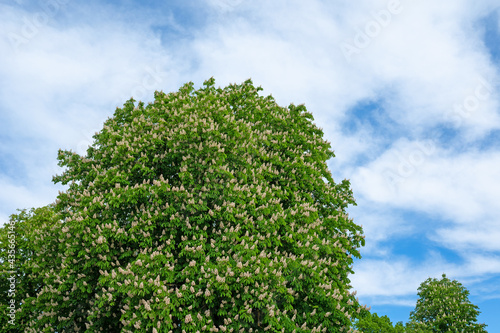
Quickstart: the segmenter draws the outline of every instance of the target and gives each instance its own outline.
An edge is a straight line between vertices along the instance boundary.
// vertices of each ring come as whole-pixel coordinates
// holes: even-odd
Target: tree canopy
[[[353,258],[360,258],[359,247],[365,244],[362,229],[347,216],[346,207],[355,204],[348,180],[335,182],[325,162],[335,155],[304,105],[280,107],[271,96],[263,97],[250,80],[219,89],[211,78],[197,91],[190,82],[173,93],[156,92],[154,102],[147,105],[130,99],[108,119],[85,155],[61,150],[58,155],[59,165],[66,170],[53,180],[69,187],[59,194],[53,206],[12,216],[27,225],[37,222],[44,227],[25,233],[30,259],[17,266],[26,271],[19,278],[32,284],[16,295],[19,316],[23,318],[22,332],[262,332],[351,332],[352,320],[362,309],[350,287]]]
[[[485,325],[477,322],[477,317],[479,314],[478,307],[470,302],[469,297],[469,291],[459,282],[455,280],[451,280],[443,274],[441,279],[430,278],[423,282],[418,289],[418,294],[419,298],[415,308],[410,314],[410,321],[409,326],[413,328],[419,328],[433,332],[486,332]]]

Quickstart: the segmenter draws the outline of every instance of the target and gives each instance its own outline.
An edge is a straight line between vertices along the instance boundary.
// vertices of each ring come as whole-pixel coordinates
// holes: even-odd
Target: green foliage
[[[313,118],[303,105],[279,107],[272,98],[260,96],[250,80],[238,85],[216,88],[211,78],[197,91],[190,82],[174,93],[155,92],[155,102],[147,105],[130,100],[107,121],[84,157],[70,151],[59,151],[59,165],[67,169],[53,181],[69,185],[69,189],[58,196],[54,210],[48,216],[35,212],[22,216],[23,223],[41,223],[46,226],[25,235],[33,244],[32,262],[28,265],[34,286],[20,302],[20,311],[27,314],[24,332],[200,332],[204,331],[261,332],[337,332],[350,330],[352,318],[362,309],[352,293],[348,276],[352,271],[353,257],[360,258],[358,248],[364,244],[362,229],[346,216],[346,206],[355,204],[348,181],[334,182],[325,162],[334,156],[321,130],[312,122]]]
[[[356,321],[354,327],[361,332],[366,333],[404,333],[405,331],[404,327],[401,322],[397,323],[394,327],[388,316],[379,317],[377,313],[371,313],[367,310],[361,310],[359,318]]]
[[[470,302],[468,298],[469,292],[462,284],[455,280],[449,280],[444,273],[441,280],[433,279],[430,278],[423,282],[418,289],[419,298],[415,308],[410,314],[410,322],[407,326],[414,329],[419,329],[427,330],[431,332],[485,332],[486,325],[477,323],[478,307]]]
[[[424,327],[423,327],[420,325],[415,325],[415,324],[411,322],[407,322],[405,327],[404,328],[404,332],[407,333],[431,333],[436,332],[428,328]]]
[[[54,211],[54,206],[50,206],[28,210],[23,210],[11,216],[9,223],[0,228],[0,269],[2,273],[0,277],[0,294],[5,301],[0,306],[0,332],[25,332],[24,329],[30,317],[34,315],[25,303],[34,299],[44,284],[44,277],[41,272],[52,269],[57,258],[59,243],[57,237],[47,237],[42,243],[40,235],[47,233],[61,234],[56,230],[59,226],[58,218]],[[13,313],[11,309],[18,312]]]

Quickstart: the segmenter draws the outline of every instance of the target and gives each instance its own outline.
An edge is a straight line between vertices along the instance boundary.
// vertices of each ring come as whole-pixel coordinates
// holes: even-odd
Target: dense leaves
[[[35,315],[25,302],[32,299],[44,287],[44,277],[41,273],[52,270],[57,260],[60,247],[58,239],[54,237],[46,238],[44,234],[49,233],[60,234],[60,223],[52,205],[45,207],[21,211],[17,214],[12,215],[8,224],[0,228],[0,269],[2,273],[0,277],[0,293],[2,300],[0,307],[0,332],[24,332],[24,328],[27,324],[29,319]]]
[[[405,331],[403,324],[400,322],[393,326],[392,322],[391,322],[389,317],[385,316],[379,317],[377,313],[370,313],[367,309],[362,309],[358,319],[355,322],[355,328],[361,332],[366,333],[404,333]]]
[[[477,317],[479,314],[478,307],[470,302],[468,298],[469,292],[460,282],[448,279],[444,273],[441,280],[430,278],[423,282],[418,289],[419,298],[415,308],[410,314],[410,320],[409,327],[416,329],[419,328],[433,332],[485,332],[486,325],[477,323]]]
[[[352,319],[362,309],[350,289],[353,257],[360,257],[358,248],[364,244],[362,230],[346,215],[346,207],[354,202],[348,180],[335,183],[325,162],[335,155],[304,105],[279,107],[272,97],[261,97],[251,81],[216,89],[212,78],[196,91],[190,82],[173,93],[155,92],[155,102],[147,105],[130,100],[107,121],[84,157],[70,151],[59,151],[59,163],[66,171],[53,179],[70,187],[58,196],[52,215],[24,215],[24,220],[44,219],[47,226],[36,233],[34,245],[50,263],[33,254],[30,273],[36,284],[19,303],[20,311],[30,314],[25,332],[203,332],[332,332],[351,331]]]

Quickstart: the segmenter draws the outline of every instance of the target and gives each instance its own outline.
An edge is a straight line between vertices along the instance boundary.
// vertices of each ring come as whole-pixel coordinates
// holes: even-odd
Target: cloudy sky
[[[366,246],[351,278],[361,300],[381,315],[386,314],[394,321],[406,321],[416,301],[417,288],[427,277],[440,277],[442,273],[463,283],[471,292],[471,300],[481,308],[480,321],[488,323],[490,332],[500,331],[500,144],[500,6],[497,0],[387,1],[292,1],[235,0],[118,2],[55,0],[1,0],[0,9],[0,220],[3,224],[16,209],[42,206],[53,201],[61,187],[53,185],[50,178],[59,172],[55,159],[59,148],[84,153],[102,122],[129,98],[152,102],[154,90],[173,91],[192,80],[197,88],[212,75],[220,87],[250,79],[283,105],[305,103],[338,155],[328,163],[336,180],[350,179],[358,205],[349,209],[351,217],[366,230]]]

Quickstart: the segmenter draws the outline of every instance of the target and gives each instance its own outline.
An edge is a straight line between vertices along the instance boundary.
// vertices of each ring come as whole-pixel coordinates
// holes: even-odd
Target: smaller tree
[[[428,330],[434,332],[485,332],[486,325],[477,323],[478,307],[470,302],[468,298],[469,292],[460,282],[448,279],[444,273],[441,280],[430,278],[423,282],[418,289],[418,294],[419,298],[416,305],[415,310],[410,313],[410,317],[409,328]]]

